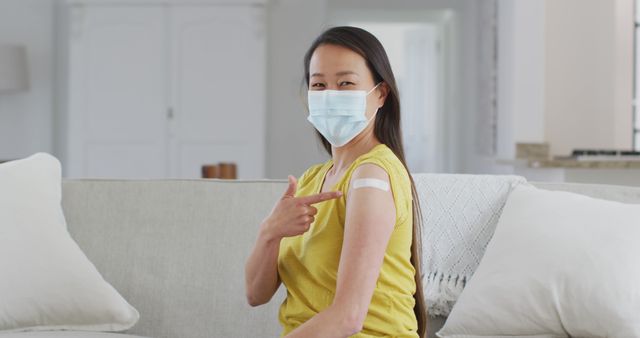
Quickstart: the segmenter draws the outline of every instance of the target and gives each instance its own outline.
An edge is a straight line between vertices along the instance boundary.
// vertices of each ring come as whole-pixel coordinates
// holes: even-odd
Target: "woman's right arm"
[[[293,176],[289,176],[289,186],[282,197],[278,201],[267,218],[261,223],[256,243],[245,265],[245,284],[247,301],[252,307],[267,303],[276,292],[280,284],[277,267],[280,242],[282,238],[299,235],[307,231],[314,220],[317,209],[311,205],[341,196],[341,192],[326,192],[310,196],[300,197],[294,197],[297,189],[297,181]]]

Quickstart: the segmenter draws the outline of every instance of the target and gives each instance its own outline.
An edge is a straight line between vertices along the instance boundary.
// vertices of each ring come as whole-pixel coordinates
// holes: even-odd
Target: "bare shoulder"
[[[348,195],[358,195],[362,199],[370,201],[372,199],[377,198],[386,201],[388,200],[387,194],[390,197],[392,193],[390,187],[390,179],[389,175],[385,169],[379,165],[374,163],[361,163],[354,170],[349,181],[349,189]],[[355,191],[359,191],[362,190],[362,194],[355,193]],[[370,188],[368,189],[358,189],[360,188]]]
[[[362,178],[374,178],[389,181],[389,176],[386,170],[380,166],[376,164],[372,163],[362,163],[357,166],[354,170],[351,176],[351,181]]]
[[[352,219],[357,220],[363,224],[375,224],[388,225],[391,229],[395,223],[396,211],[393,195],[390,185],[390,180],[389,175],[385,169],[376,163],[362,163],[357,166],[352,173],[347,194],[347,198],[348,220]],[[371,230],[372,226],[367,226],[366,229]],[[381,228],[388,228],[384,226]]]

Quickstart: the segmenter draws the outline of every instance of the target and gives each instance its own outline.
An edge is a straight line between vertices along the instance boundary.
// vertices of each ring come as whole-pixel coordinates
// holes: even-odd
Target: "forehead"
[[[336,45],[326,44],[316,48],[312,55],[309,66],[310,74],[317,73],[323,73],[325,76],[329,76],[341,71],[352,71],[357,73],[362,76],[369,74],[370,75],[365,59],[357,53],[345,47]]]

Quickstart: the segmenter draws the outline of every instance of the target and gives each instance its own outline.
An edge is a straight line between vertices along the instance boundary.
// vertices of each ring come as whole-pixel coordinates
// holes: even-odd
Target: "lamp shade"
[[[12,92],[24,90],[27,90],[29,86],[26,51],[25,46],[13,45],[0,45],[0,93]]]

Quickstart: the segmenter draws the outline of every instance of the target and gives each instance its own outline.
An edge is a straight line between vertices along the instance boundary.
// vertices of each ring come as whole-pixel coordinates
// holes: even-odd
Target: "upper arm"
[[[356,189],[349,189],[347,196],[347,206],[343,242],[338,272],[335,298],[334,303],[350,312],[344,315],[353,316],[360,321],[364,321],[373,294],[383,261],[387,245],[395,225],[396,213],[392,190],[385,191],[377,188],[364,187]],[[363,164],[358,166],[352,175],[350,185],[355,180],[361,178],[374,178],[389,182],[389,177],[386,171],[379,166],[372,164]]]

